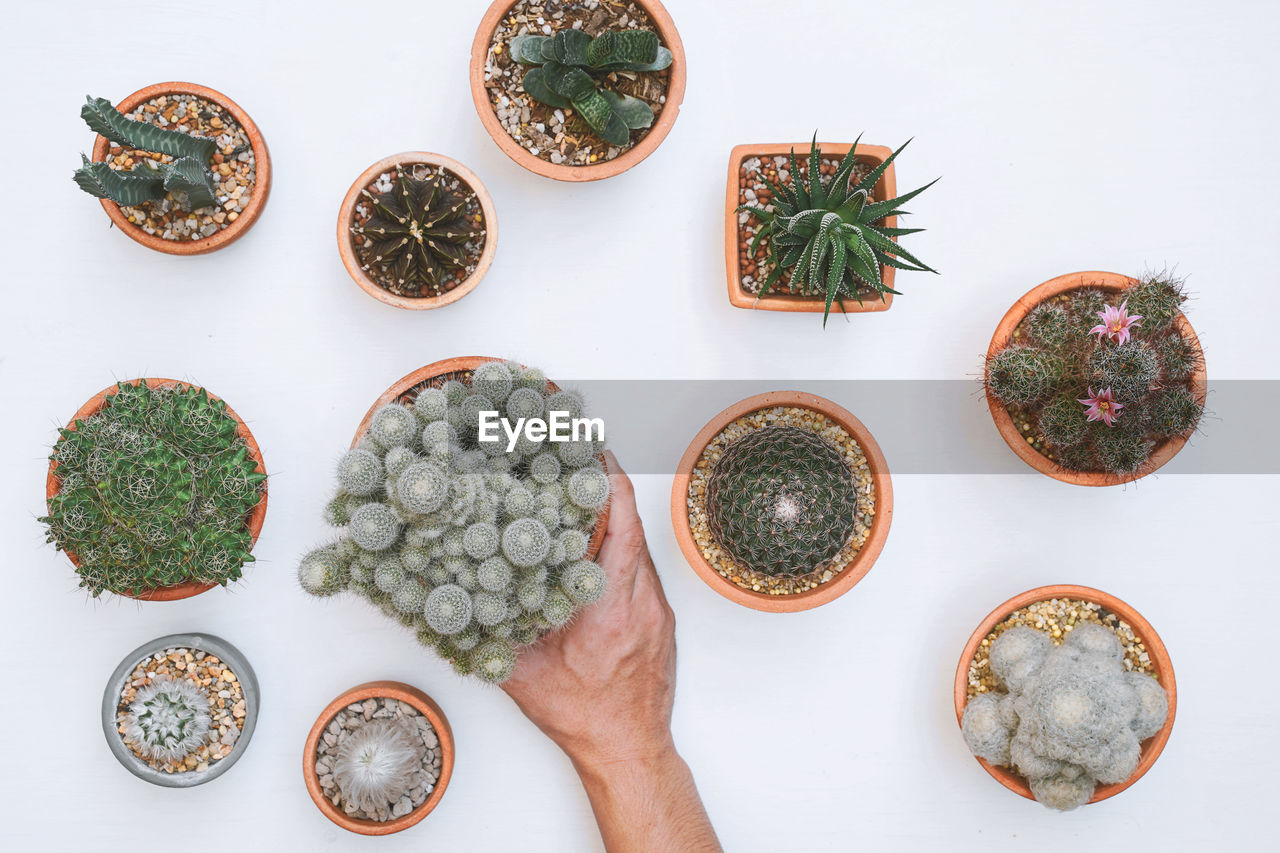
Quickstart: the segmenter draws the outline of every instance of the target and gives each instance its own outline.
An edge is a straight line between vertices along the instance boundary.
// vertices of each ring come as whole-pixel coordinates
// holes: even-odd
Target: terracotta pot
[[[387,157],[373,164],[356,179],[343,200],[338,216],[337,237],[340,256],[349,274],[366,293],[383,302],[398,308],[417,310],[427,310],[451,304],[471,292],[485,275],[492,263],[497,244],[498,228],[495,209],[490,195],[478,176],[461,163],[443,155],[419,151],[401,153]],[[404,165],[425,164],[444,168],[458,177],[474,192],[485,221],[485,243],[475,269],[470,276],[451,290],[435,297],[405,297],[394,294],[379,285],[365,273],[357,256],[350,229],[362,191],[381,174]]]
[[[1100,605],[1105,610],[1115,614],[1130,627],[1146,648],[1159,682],[1165,689],[1168,699],[1168,712],[1166,720],[1160,731],[1142,743],[1140,761],[1134,773],[1123,783],[1098,786],[1089,804],[1113,797],[1137,782],[1152,766],[1168,741],[1174,722],[1177,700],[1176,682],[1170,657],[1159,636],[1148,622],[1131,606],[1110,594],[1088,587],[1072,585],[1051,585],[1030,590],[1008,600],[991,612],[974,631],[964,649],[956,670],[953,693],[957,722],[962,721],[964,708],[966,704],[969,666],[982,640],[1014,611],[1038,602],[1056,598],[1079,599]],[[1011,791],[1029,799],[1034,798],[1023,776],[975,757],[979,764],[995,779]]]
[[[634,0],[648,14],[663,46],[673,53],[673,61],[670,67],[665,105],[646,135],[633,147],[614,159],[584,166],[557,165],[532,154],[512,138],[500,122],[489,98],[484,79],[485,66],[491,42],[500,21],[514,4],[514,0],[494,0],[479,25],[473,44],[470,63],[470,84],[474,103],[485,129],[505,154],[517,163],[535,174],[563,181],[578,182],[601,180],[621,174],[641,162],[659,146],[675,122],[682,102],[686,84],[685,52],[680,36],[670,15],[658,0]]]
[[[794,295],[773,289],[761,298],[743,289],[739,243],[738,208],[742,164],[748,158],[788,155],[794,148],[798,161],[808,157],[810,143],[796,144],[762,144],[740,145],[732,150],[729,162],[725,208],[725,249],[729,300],[734,307],[775,311],[821,313],[825,311],[825,297]],[[846,313],[861,313],[885,311],[891,307],[894,294],[886,293],[882,298],[866,296],[861,304],[855,299],[844,299],[844,308]],[[897,196],[895,166],[891,163],[873,189],[872,198],[878,202]],[[874,168],[885,161],[893,152],[888,147],[859,144],[855,155],[859,161]],[[842,157],[853,147],[849,144],[818,143],[823,157],[835,158]],[[885,286],[893,288],[896,268],[881,265],[880,273]],[[897,227],[897,215],[890,215],[882,221],[886,227]],[[841,313],[838,304],[832,303],[832,314]]]
[[[1121,485],[1141,478],[1157,470],[1175,456],[1186,443],[1188,437],[1175,437],[1164,440],[1155,447],[1146,463],[1134,475],[1124,476],[1103,472],[1083,472],[1065,468],[1042,454],[1030,445],[1018,429],[1004,404],[995,398],[988,389],[986,397],[993,420],[1002,437],[1017,456],[1042,474],[1070,484],[1094,487]],[[1115,273],[1100,271],[1085,271],[1058,276],[1034,288],[1018,300],[1005,315],[996,329],[987,352],[988,360],[1009,344],[1015,330],[1029,312],[1041,303],[1059,294],[1086,287],[1093,287],[1109,293],[1118,293],[1137,283],[1135,278]],[[1184,315],[1178,312],[1173,324],[1196,352],[1196,367],[1191,378],[1191,392],[1203,407],[1206,401],[1207,373],[1200,343],[1192,327]]]
[[[679,462],[671,493],[671,516],[678,542],[686,559],[698,575],[719,594],[741,605],[767,612],[797,612],[821,606],[843,595],[863,578],[875,563],[888,535],[893,513],[893,494],[889,467],[878,445],[868,429],[849,411],[822,397],[802,392],[778,391],[749,397],[720,412],[695,436]],[[786,595],[773,595],[743,588],[721,575],[703,556],[694,538],[688,515],[687,494],[694,467],[708,444],[732,422],[755,411],[777,406],[799,407],[817,412],[838,423],[862,447],[870,469],[876,493],[876,509],[869,536],[852,561],[830,580],[813,589]]]
[[[116,105],[120,112],[129,113],[143,103],[162,95],[191,94],[215,103],[227,110],[244,129],[250,141],[255,160],[255,179],[249,204],[232,224],[209,237],[193,241],[166,240],[159,236],[148,234],[139,227],[129,222],[116,203],[106,199],[100,199],[102,206],[118,229],[135,241],[153,250],[176,255],[192,255],[205,254],[223,248],[241,237],[259,218],[270,194],[272,174],[270,156],[265,140],[250,116],[235,102],[218,91],[196,84],[181,82],[169,82],[148,86],[126,97]],[[91,158],[95,163],[104,161],[111,143],[103,136],[97,135]]]
[[[120,593],[131,598],[148,601],[173,601],[192,597],[214,588],[218,584],[208,583],[188,582],[171,586]],[[86,420],[103,409],[107,397],[118,388],[114,384],[93,395],[73,416],[65,429],[74,430],[76,420]],[[256,463],[258,473],[266,473],[260,449],[248,427],[228,404],[225,412],[237,422],[237,435],[244,440],[251,457]],[[247,524],[251,535],[250,550],[256,542],[264,522],[268,500],[268,484],[265,480],[262,485],[262,497],[249,514]],[[60,488],[61,481],[56,472],[58,464],[51,459],[46,480],[46,498],[48,506]],[[124,385],[136,385],[144,381],[151,387],[176,386],[180,388],[198,387],[182,381],[162,378],[148,378],[125,381]],[[77,568],[80,564],[74,554],[68,552],[67,556]],[[210,392],[210,400],[220,399]]]
[[[421,388],[441,384],[451,378],[461,378],[461,374],[470,372],[482,363],[504,360],[492,357],[455,357],[442,360],[418,369],[403,377],[383,392],[366,413],[359,425],[350,445],[353,449],[367,431],[374,413],[384,405],[394,402],[404,403],[413,398]],[[607,503],[599,513],[595,528],[589,541],[587,559],[595,559],[606,534],[611,507]],[[554,392],[561,388],[548,379],[548,388]]]
[[[455,749],[452,732],[447,719],[438,705],[424,692],[404,683],[392,681],[373,681],[353,688],[334,699],[317,718],[306,739],[303,760],[304,781],[311,797],[324,816],[337,825],[354,833],[374,836],[387,835],[402,831],[418,823],[437,807],[449,783],[454,763]],[[347,706],[371,698],[389,698],[410,705],[429,721],[439,740],[441,755],[440,775],[424,803],[402,817],[383,822],[354,819],[347,815],[324,796],[316,771],[316,752],[320,738],[335,715]]]

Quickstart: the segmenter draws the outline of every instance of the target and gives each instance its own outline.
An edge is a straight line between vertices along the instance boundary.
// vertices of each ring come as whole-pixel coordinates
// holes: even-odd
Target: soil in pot
[[[688,520],[694,541],[705,560],[718,574],[746,591],[782,596],[813,590],[837,578],[855,559],[870,534],[876,510],[876,494],[871,469],[861,446],[840,424],[818,412],[801,407],[777,406],[753,411],[732,421],[707,444],[692,469],[687,494]],[[717,522],[717,513],[708,500],[719,487],[715,482],[717,467],[726,453],[741,454],[749,441],[780,428],[798,431],[817,438],[819,451],[824,444],[847,469],[847,482],[851,490],[848,517],[819,521],[819,527],[830,530],[848,529],[847,537],[826,550],[835,552],[815,564],[799,566],[785,554],[771,553],[759,560],[759,544],[770,550],[768,543],[743,542],[737,532],[726,535],[727,525]],[[832,511],[830,506],[788,505],[789,496],[784,494],[771,510],[779,527],[786,528],[794,521],[789,515]],[[793,432],[787,439],[790,444],[803,437]],[[732,549],[743,554],[735,559]]]
[[[130,118],[172,130],[215,139],[218,146],[208,165],[217,183],[217,204],[192,210],[184,209],[182,197],[169,194],[157,201],[148,201],[135,206],[121,206],[120,211],[127,220],[146,234],[177,242],[191,242],[207,239],[230,227],[244,214],[256,190],[257,167],[249,134],[226,108],[215,102],[191,93],[163,94],[144,102],[126,114]],[[111,145],[104,159],[112,169],[129,171],[142,157],[170,163],[172,156]]]
[[[485,217],[478,194],[464,179],[442,166],[423,163],[407,163],[392,167],[378,175],[366,185],[352,212],[350,239],[365,274],[378,286],[395,296],[409,298],[430,298],[446,294],[466,282],[479,267],[488,237]],[[433,246],[429,264],[415,254],[421,252],[413,243],[414,233],[406,237],[397,233],[383,237],[375,231],[383,222],[392,224],[396,214],[405,214],[416,223],[424,212],[432,219],[442,218],[446,233],[459,236],[439,241],[427,240]],[[401,176],[413,182],[412,187],[436,188],[428,204],[425,197],[411,192],[408,201],[401,194]],[[375,198],[391,208],[379,210]]]
[[[666,103],[671,69],[655,72],[614,72],[602,78],[610,90],[645,101],[655,116],[650,127],[633,130],[627,145],[612,145],[595,135],[573,108],[555,108],[534,99],[526,93],[521,82],[528,67],[512,60],[508,43],[520,34],[551,35],[563,29],[579,29],[594,37],[607,30],[633,29],[659,31],[641,4],[624,0],[517,0],[499,22],[491,38],[484,71],[485,87],[492,107],[507,134],[532,155],[555,165],[584,166],[610,161],[632,149],[659,125],[660,115]]]

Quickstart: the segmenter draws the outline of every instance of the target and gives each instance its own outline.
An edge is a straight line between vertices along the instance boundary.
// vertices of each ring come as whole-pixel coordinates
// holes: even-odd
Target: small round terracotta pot
[[[145,601],[171,601],[189,598],[214,588],[218,584],[210,583],[187,582],[171,586],[123,592],[124,596]],[[237,422],[237,435],[244,441],[258,473],[266,473],[261,451],[248,427],[228,404],[225,412]],[[117,390],[114,384],[93,395],[73,416],[65,429],[75,430],[77,420],[87,420],[104,408],[108,396]],[[264,480],[260,500],[251,511],[246,521],[251,535],[250,548],[256,543],[265,519],[268,501],[268,484]],[[57,462],[51,459],[46,480],[46,498],[48,506],[60,488],[61,481],[57,474]],[[163,378],[148,378],[125,381],[124,385],[136,385],[144,381],[150,387],[176,386],[180,388],[198,387],[182,381]],[[80,565],[75,555],[68,552],[67,556],[76,567]],[[210,400],[220,400],[216,395],[209,393]]]
[[[401,153],[384,158],[366,169],[354,182],[342,202],[337,223],[337,242],[342,261],[352,279],[369,295],[394,307],[413,310],[427,310],[448,305],[459,300],[475,288],[491,266],[497,245],[498,225],[493,201],[484,185],[472,171],[457,161],[442,155],[420,151]],[[350,230],[362,191],[381,174],[400,167],[415,164],[422,164],[444,168],[462,180],[475,194],[485,221],[485,243],[475,269],[469,277],[451,290],[435,297],[405,297],[394,294],[379,285],[361,267]]]
[[[397,833],[418,823],[436,808],[443,796],[450,780],[455,758],[455,748],[451,728],[442,710],[427,694],[412,686],[396,681],[373,681],[353,688],[334,699],[321,713],[308,734],[304,748],[303,765],[304,780],[309,794],[324,816],[340,827],[354,833],[375,836]],[[393,699],[411,706],[429,721],[439,740],[441,755],[440,775],[424,803],[402,817],[383,822],[354,819],[347,815],[324,796],[316,771],[318,743],[330,721],[344,708],[371,698]]]
[[[1069,469],[1046,457],[1030,445],[1018,429],[1004,404],[994,397],[988,388],[986,395],[989,409],[998,431],[1016,455],[1037,471],[1057,480],[1076,485],[1095,487],[1122,485],[1139,479],[1157,470],[1175,456],[1186,443],[1188,437],[1182,436],[1166,439],[1155,447],[1146,463],[1134,474],[1125,476],[1102,472],[1083,472]],[[1016,329],[1030,311],[1043,302],[1065,292],[1090,287],[1114,294],[1133,286],[1138,280],[1128,276],[1104,271],[1086,271],[1057,276],[1034,288],[1018,300],[1003,317],[994,334],[987,352],[988,360],[1009,344]],[[1174,325],[1196,352],[1195,369],[1191,378],[1191,392],[1203,407],[1206,401],[1207,373],[1200,343],[1192,327],[1180,311],[1174,319]]]
[[[366,413],[359,425],[350,445],[353,449],[367,431],[374,413],[384,405],[395,402],[404,403],[414,398],[422,388],[442,384],[449,379],[459,379],[483,363],[504,360],[492,357],[455,357],[436,362],[418,369],[403,377],[383,392]],[[593,559],[597,556],[607,530],[611,506],[607,503],[600,511],[588,546],[587,559]],[[548,379],[548,388],[554,392],[561,388]]]
[[[501,20],[514,4],[514,0],[494,0],[479,25],[473,44],[470,63],[470,85],[477,112],[488,133],[507,156],[532,173],[562,181],[579,182],[602,180],[621,174],[644,160],[661,144],[675,122],[682,102],[686,84],[685,52],[680,36],[670,15],[658,0],[634,0],[647,13],[658,34],[661,45],[671,51],[673,60],[670,70],[665,103],[654,124],[638,144],[614,159],[584,166],[557,165],[532,154],[511,137],[499,120],[488,95],[484,77],[487,58],[493,36]]]
[[[739,195],[742,165],[748,158],[787,155],[794,150],[799,158],[809,150],[809,143],[792,144],[752,144],[735,146],[730,155],[725,207],[725,251],[729,301],[734,307],[772,311],[822,313],[826,310],[825,298],[773,291],[761,297],[748,292],[742,285],[742,263],[738,219]],[[855,299],[843,299],[844,313],[865,313],[887,311],[892,305],[894,294],[886,292],[882,297],[866,298],[860,303]],[[895,164],[891,162],[873,189],[872,198],[877,202],[897,196]],[[877,167],[891,156],[893,150],[884,146],[859,144],[856,153],[857,159],[871,168]],[[823,157],[844,157],[853,146],[849,144],[818,143]],[[896,268],[882,264],[879,272],[886,287],[893,289]],[[897,215],[884,217],[883,226],[890,228],[897,227]],[[832,303],[832,314],[841,313],[839,305]]]
[[[671,516],[678,542],[687,561],[703,581],[722,596],[741,605],[765,612],[797,612],[821,606],[843,595],[867,574],[880,554],[889,533],[893,511],[892,483],[888,464],[870,431],[848,410],[824,398],[803,392],[777,391],[749,397],[720,412],[695,436],[679,462],[671,493]],[[809,590],[787,595],[772,595],[743,588],[719,573],[704,557],[694,538],[689,519],[687,496],[693,469],[708,444],[733,421],[759,410],[778,406],[796,407],[815,411],[838,423],[862,448],[870,469],[876,493],[876,509],[869,536],[852,561],[829,581]]]
[[[217,104],[229,112],[244,129],[250,141],[255,161],[255,177],[250,202],[233,223],[210,237],[192,241],[167,240],[157,235],[148,234],[139,227],[129,222],[116,203],[107,199],[99,199],[102,206],[118,229],[135,241],[153,250],[176,255],[192,255],[205,254],[223,248],[241,237],[259,218],[270,194],[272,175],[270,155],[264,138],[250,116],[235,102],[220,92],[197,84],[182,82],[169,82],[152,85],[137,91],[120,101],[116,109],[127,114],[145,102],[163,95],[189,94]],[[92,152],[92,161],[104,162],[111,144],[105,137],[97,135]]]
[[[1168,741],[1174,722],[1177,700],[1176,682],[1171,661],[1163,642],[1149,623],[1131,606],[1110,594],[1088,587],[1072,585],[1051,585],[1030,590],[1008,600],[991,612],[974,631],[964,649],[956,669],[953,692],[957,722],[961,723],[967,699],[969,667],[983,639],[1013,612],[1037,602],[1058,598],[1077,599],[1097,604],[1126,622],[1144,645],[1152,662],[1157,679],[1166,692],[1168,700],[1168,714],[1163,727],[1153,736],[1142,743],[1140,761],[1133,774],[1123,783],[1097,786],[1089,804],[1113,797],[1137,782],[1153,765]],[[1004,787],[1028,799],[1034,799],[1024,777],[1007,768],[997,766],[975,756],[979,764]]]

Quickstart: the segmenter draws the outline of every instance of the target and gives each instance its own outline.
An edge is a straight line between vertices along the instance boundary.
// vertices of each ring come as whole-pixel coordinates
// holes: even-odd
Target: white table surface
[[[570,378],[959,379],[975,376],[993,326],[1017,295],[1059,272],[1177,263],[1199,297],[1190,309],[1215,379],[1276,379],[1280,370],[1280,290],[1275,286],[1277,6],[1264,2],[1001,3],[669,0],[688,52],[689,87],[680,119],[657,153],[622,178],[576,187],[537,178],[509,161],[485,134],[470,100],[466,60],[485,2],[148,2],[9,4],[0,36],[6,284],[0,347],[2,512],[6,586],[1,613],[0,839],[9,850],[206,849],[311,849],[596,851],[600,846],[587,804],[567,763],[498,690],[459,679],[368,606],[352,598],[318,603],[299,592],[295,559],[327,534],[318,512],[331,489],[331,466],[367,405],[391,381],[419,365],[457,354],[507,354]],[[706,588],[681,559],[668,519],[669,475],[648,474],[636,482],[651,545],[680,624],[676,735],[729,851],[1028,849],[1262,848],[1274,824],[1279,690],[1270,654],[1280,579],[1275,569],[1276,477],[1166,475],[1126,490],[1084,491],[1034,475],[898,475],[893,532],[876,567],[850,594],[815,612],[777,617],[737,607]],[[143,374],[195,379],[229,400],[251,425],[272,472],[270,508],[254,565],[238,587],[172,605],[85,599],[65,558],[42,543],[44,459],[59,424],[111,380]],[[1153,771],[1121,797],[1063,816],[1017,798],[988,778],[968,754],[955,725],[949,692],[957,655],[976,622],[1007,596],[1051,581],[1097,585],[1134,603],[1164,636],[1177,670],[1181,698],[1172,739]],[[817,126],[825,139],[893,144],[917,137],[898,165],[899,188],[945,178],[910,207],[927,231],[911,247],[944,275],[904,274],[893,310],[820,329],[817,316],[741,312],[725,300],[721,220],[727,152],[736,143],[807,140]],[[276,180],[263,218],[239,244],[203,259],[160,256],[111,231],[103,212],[69,178],[92,139],[77,115],[85,93],[118,99],[144,84],[190,78],[228,93],[253,115],[270,144]],[[333,244],[336,209],[352,178],[377,158],[411,148],[443,152],[473,167],[495,197],[502,232],[495,266],[471,296],[440,312],[399,312],[370,299],[348,279]],[[151,637],[191,629],[219,634],[249,655],[263,687],[262,713],[252,747],[226,777],[191,791],[157,789],[126,775],[103,744],[97,703],[119,657]],[[341,690],[374,677],[406,680],[432,693],[452,720],[459,750],[455,776],[440,809],[411,832],[367,841],[331,826],[309,800],[300,773],[303,739],[317,712]],[[869,421],[893,419],[840,400]]]

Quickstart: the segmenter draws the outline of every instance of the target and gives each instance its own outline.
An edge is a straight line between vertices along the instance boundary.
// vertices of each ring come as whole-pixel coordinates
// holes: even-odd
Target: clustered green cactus
[[[307,592],[324,597],[350,588],[417,632],[418,640],[451,661],[457,671],[500,683],[512,674],[519,648],[533,643],[543,632],[565,625],[577,609],[598,600],[606,588],[604,572],[587,555],[590,536],[609,497],[609,480],[599,461],[600,443],[584,436],[565,442],[533,442],[522,433],[510,453],[505,435],[495,442],[479,440],[479,412],[494,411],[511,421],[565,411],[571,419],[582,416],[582,400],[574,392],[552,391],[541,371],[494,360],[480,365],[470,375],[422,388],[410,404],[391,403],[375,411],[366,436],[337,463],[338,493],[325,510],[328,522],[345,530],[340,540],[306,554],[299,567],[299,582]]]
[[[188,680],[159,677],[138,690],[123,719],[124,739],[145,758],[168,762],[180,760],[203,744],[210,731],[211,721],[209,699],[200,686]]]
[[[51,454],[60,483],[44,519],[49,541],[76,559],[80,585],[96,597],[103,592],[132,593],[191,581],[224,584],[239,578],[243,564],[253,560],[246,517],[262,497],[264,480],[223,401],[211,398],[203,388],[151,387],[144,381],[118,384],[99,412],[64,429]]]
[[[396,289],[413,295],[438,292],[448,274],[467,267],[467,242],[484,235],[485,229],[466,212],[468,204],[474,196],[469,192],[461,192],[448,188],[448,176],[441,170],[418,177],[405,166],[391,191],[375,194],[366,189],[361,193],[372,207],[372,215],[367,221],[351,226],[351,232],[365,239],[356,245],[365,272],[384,273],[391,277]]]
[[[1124,291],[1112,294],[1088,286],[1036,306],[1026,315],[1017,338],[986,361],[985,384],[990,394],[1006,406],[1015,419],[1025,418],[1044,440],[1044,451],[1066,469],[1129,476],[1137,474],[1161,441],[1194,432],[1204,409],[1191,384],[1200,355],[1174,322],[1184,298],[1182,281],[1163,274],[1148,274]]]
[[[769,270],[759,291],[762,296],[789,270],[792,292],[825,296],[824,327],[834,302],[844,311],[843,297],[855,298],[860,304],[868,290],[883,299],[885,293],[899,294],[884,283],[880,271],[881,265],[906,270],[936,272],[897,244],[895,238],[919,232],[925,229],[890,227],[881,224],[888,215],[907,215],[901,206],[924,191],[938,179],[901,196],[877,202],[871,197],[877,182],[909,141],[854,184],[852,180],[859,137],[828,180],[821,175],[822,155],[814,134],[806,174],[802,179],[793,148],[790,154],[790,184],[768,183],[773,196],[771,208],[746,203],[738,208],[756,217],[762,223],[748,250],[753,257],[761,243],[767,241]]]
[[[594,37],[579,29],[564,29],[552,35],[522,34],[512,39],[509,48],[511,57],[521,64],[534,66],[523,77],[523,89],[533,98],[554,108],[573,108],[596,135],[613,145],[622,146],[629,141],[631,131],[650,127],[655,116],[646,101],[601,87],[616,72],[644,73],[660,71],[671,66],[673,54],[660,44],[654,31],[635,29],[606,31]]]
[[[185,209],[194,210],[213,204],[215,200],[216,182],[210,168],[210,160],[216,151],[216,140],[209,138],[163,128],[149,122],[134,120],[120,113],[106,99],[89,97],[80,115],[89,127],[115,144],[138,150],[167,155],[173,158],[169,163],[142,157],[129,171],[112,169],[106,162],[92,162],[82,154],[82,166],[74,172],[74,180],[84,191],[98,198],[105,198],[124,206],[134,206],[146,201],[160,200],[169,192],[185,196]]]
[[[770,576],[797,576],[809,573],[837,555],[853,535],[858,497],[852,471],[837,448],[820,436],[797,427],[776,425],[753,431],[731,443],[718,458],[709,478],[706,499],[709,528],[717,544],[742,566]]]
[[[971,752],[990,763],[1012,768],[1024,776],[1036,800],[1054,809],[1069,810],[1089,802],[1097,784],[1117,784],[1131,777],[1141,756],[1141,741],[1156,734],[1167,720],[1168,702],[1164,688],[1149,674],[1124,670],[1124,648],[1114,632],[1101,625],[1086,622],[1075,625],[1060,646],[1054,647],[1047,633],[1023,625],[1002,632],[991,647],[989,661],[1007,692],[978,694],[965,705],[961,728]]]
[[[367,722],[349,735],[339,746],[333,768],[333,776],[345,802],[351,803],[371,814],[396,802],[409,790],[426,757],[426,749],[420,738],[403,720],[387,719]]]

